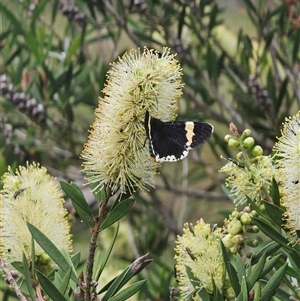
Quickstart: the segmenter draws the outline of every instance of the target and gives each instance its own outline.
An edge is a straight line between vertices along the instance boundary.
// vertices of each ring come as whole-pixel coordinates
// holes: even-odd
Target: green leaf
[[[238,296],[237,295],[236,301],[248,301],[248,292],[247,285],[245,277],[243,277],[241,283],[241,291]]]
[[[59,10],[58,11],[59,0],[56,0],[52,1],[52,6],[51,4],[52,8],[51,23],[53,24],[55,21],[56,15]]]
[[[101,230],[102,230],[108,227],[119,220],[129,212],[134,203],[134,199],[127,199],[119,202],[118,199],[115,201],[120,203],[118,203],[115,207],[114,205],[111,211],[110,211],[105,219],[101,225]]]
[[[35,253],[35,246],[33,237],[32,236],[31,243],[31,258],[36,258]],[[35,269],[35,260],[33,260],[31,261],[31,265],[32,277],[35,278],[36,278]]]
[[[91,222],[93,219],[93,214],[82,192],[78,186],[75,183],[71,182],[70,184],[62,181],[60,181],[61,186],[63,190],[68,196],[71,200],[74,207],[79,216],[85,224],[89,227],[91,227]]]
[[[119,223],[117,223],[117,227],[116,228],[109,247],[105,255],[103,252],[98,251],[95,258],[95,267],[93,273],[93,280],[94,278],[97,282],[98,281],[106,265],[110,255],[113,249],[113,247],[117,237],[119,229]],[[100,260],[102,260],[101,264],[100,265]]]
[[[15,33],[24,35],[25,34],[24,27],[17,17],[11,12],[14,11],[7,8],[9,7],[5,4],[4,6],[4,2],[1,1],[0,4],[0,8],[1,14],[2,14],[7,17],[7,18],[12,24],[12,28],[13,26],[15,30],[16,29]]]
[[[279,285],[281,280],[285,274],[288,265],[286,262],[282,267],[277,270],[268,281],[264,288],[262,290],[261,297],[261,301],[268,301],[270,300],[272,296],[274,296]]]
[[[240,254],[237,253],[235,256],[235,268],[239,278],[240,283],[242,279],[245,275],[246,276],[245,264]]]
[[[36,21],[40,15],[44,10],[48,2],[48,0],[43,0],[42,2],[41,0],[34,10],[31,19],[31,25],[30,23],[31,31],[34,32],[35,32],[36,27],[41,26],[40,24],[38,25],[36,25]]]
[[[125,268],[122,273],[117,277],[115,279],[105,294],[102,299],[102,301],[108,301],[110,298],[111,297],[115,295],[125,283],[124,282],[128,273],[130,272],[130,267]]]
[[[271,192],[271,196],[275,205],[279,207],[280,207],[280,196],[278,184],[274,178],[272,180]]]
[[[259,217],[269,218],[268,217],[268,216],[266,212],[261,210],[259,206],[257,206],[255,202],[250,198],[247,196],[246,195],[247,201],[251,206],[251,209],[255,210],[257,213]]]
[[[212,277],[213,289],[213,291],[214,301],[224,301],[223,297],[220,292],[213,279]]]
[[[281,208],[276,205],[273,204],[266,201],[264,201],[264,204],[266,211],[273,221],[279,226],[283,225],[282,224],[282,215],[284,212]]]
[[[100,291],[99,294],[107,290],[107,291],[104,296],[103,295],[102,301],[106,301],[117,293],[129,280],[139,272],[141,268],[143,268],[148,264],[150,263],[150,260],[146,260],[146,258],[147,254],[142,256],[140,256],[142,257],[136,260],[143,260],[143,262],[140,262],[136,263],[136,261],[122,271],[122,273],[118,276],[111,282]],[[141,265],[140,267],[137,267],[136,264]],[[139,268],[139,270],[138,271],[135,269]]]
[[[205,289],[204,288],[203,286],[200,290],[198,290],[197,294],[201,297],[202,301],[211,301],[209,295]]]
[[[289,82],[289,81],[288,77],[284,77],[286,78],[282,81],[280,88],[278,97],[275,100],[275,111],[278,115],[279,113],[279,109],[282,107],[283,103],[284,100],[287,94],[287,90]],[[275,199],[273,195],[272,197],[274,200],[274,203],[279,206],[280,204],[280,197],[278,194],[279,201],[279,205],[277,202],[277,197],[276,195]],[[278,186],[277,182],[276,185]]]
[[[252,268],[251,272],[247,277],[246,279],[247,285],[248,290],[252,289],[254,285],[261,277],[261,273],[265,265],[267,255],[268,254],[264,253],[259,260],[256,265]]]
[[[240,282],[236,271],[231,263],[230,258],[224,245],[222,241],[220,240],[223,257],[225,266],[228,273],[229,278],[236,296],[240,293]]]
[[[261,283],[260,285],[259,281],[255,287],[254,292],[255,290],[254,297],[253,301],[260,301],[261,299]]]
[[[300,265],[300,252],[293,249],[291,252],[289,249],[289,256],[293,262],[294,262],[296,267],[299,267]]]
[[[39,53],[38,43],[35,35],[34,32],[30,31],[28,31],[26,36],[26,40],[28,48],[29,48],[36,60],[37,64],[41,64],[42,63],[41,58],[40,51]]]
[[[146,282],[146,280],[141,280],[131,285],[125,289],[121,291],[111,298],[110,297],[109,301],[121,301],[126,300],[129,298],[141,289],[141,288]]]
[[[50,280],[41,273],[38,270],[37,272],[37,276],[42,288],[48,295],[52,300],[67,301],[67,300],[53,284]]]
[[[78,252],[76,253],[71,256],[71,260],[73,265],[75,269],[77,268],[80,262],[80,256],[81,256],[80,252]]]
[[[266,263],[261,273],[261,278],[262,278],[275,267],[279,260],[282,255],[283,254],[279,254],[275,256],[268,261]]]
[[[60,284],[59,289],[60,293],[62,293],[64,295],[66,293],[71,277],[72,272],[72,268],[70,267],[69,269],[62,279]]]
[[[259,217],[260,218],[252,217],[252,221],[257,225],[259,229],[263,232],[269,237],[283,246],[284,246],[292,250],[292,248],[288,246],[288,242],[286,238],[282,236],[279,232],[275,230],[273,226],[263,218]]]
[[[32,300],[35,300],[36,296],[35,292],[32,286],[32,282],[31,275],[29,267],[25,254],[23,252],[23,269],[25,280],[26,285],[29,293]]]
[[[68,50],[66,55],[66,59],[65,61],[66,65],[69,65],[71,61],[73,56],[79,48],[81,41],[81,37],[79,34],[73,41]]]
[[[51,258],[65,273],[67,273],[71,265],[70,264],[65,257],[58,249],[41,231],[31,224],[27,222],[28,229],[35,240],[41,247]],[[77,279],[75,271],[73,270],[71,279],[77,283]]]
[[[300,39],[300,30],[298,30],[300,29],[296,30],[295,36],[293,41],[294,45],[293,50],[293,54],[292,59],[293,63],[296,63],[299,59],[299,55]]]
[[[291,295],[285,288],[284,290],[280,288],[277,288],[276,293],[276,298],[277,298],[282,301],[291,300],[291,298],[290,300]],[[260,301],[260,299],[258,300]],[[254,301],[256,301],[255,299]]]
[[[257,261],[258,263],[259,258],[265,253],[267,254],[267,256],[273,255],[275,252],[281,248],[280,243],[279,245],[276,241],[272,241],[261,249],[254,255],[252,259],[252,263],[255,264]]]
[[[257,9],[256,8],[252,2],[251,0],[243,0],[246,4],[247,8],[250,10],[255,14],[257,13]]]

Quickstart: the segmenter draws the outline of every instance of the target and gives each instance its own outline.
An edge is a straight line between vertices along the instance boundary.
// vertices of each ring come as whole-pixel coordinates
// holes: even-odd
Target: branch
[[[105,1],[103,2],[106,8],[116,20],[117,24],[120,28],[124,29],[128,36],[137,46],[142,47],[141,43],[140,43],[141,41],[128,29],[126,21],[119,15],[115,9],[111,4],[109,1]]]
[[[19,300],[23,301],[27,301],[27,300],[21,291],[20,287],[19,287],[14,278],[12,275],[11,271],[8,269],[3,259],[1,257],[0,259],[0,266],[2,270],[5,275],[8,282],[12,287],[14,290]]]
[[[178,194],[181,194],[198,198],[203,198],[213,200],[224,200],[224,199],[229,201],[229,198],[224,194],[219,193],[215,192],[204,191],[202,190],[192,189],[184,190],[174,186],[170,184],[167,185],[157,184],[155,185],[157,189],[164,189],[169,191],[174,192]]]
[[[96,215],[95,221],[96,221],[94,226],[92,230],[92,234],[89,245],[89,250],[87,262],[86,275],[86,283],[84,300],[86,301],[90,301],[91,299],[91,290],[92,284],[91,286],[94,261],[96,248],[98,244],[96,244],[101,224],[104,218],[107,201],[107,200],[104,202],[100,202],[99,207],[99,213],[97,217]]]

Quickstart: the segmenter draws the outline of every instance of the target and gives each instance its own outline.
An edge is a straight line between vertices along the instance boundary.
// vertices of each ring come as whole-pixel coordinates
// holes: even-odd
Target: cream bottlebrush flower
[[[72,244],[69,225],[66,217],[67,213],[63,206],[64,201],[62,192],[52,177],[48,174],[46,168],[34,163],[26,167],[20,166],[14,174],[11,169],[3,175],[3,189],[0,193],[0,225],[1,229],[0,236],[0,256],[3,257],[8,264],[15,261],[22,261],[23,251],[28,261],[32,260],[31,256],[32,238],[27,226],[26,222],[31,223],[47,236],[59,249],[63,249],[69,252],[72,250]],[[44,250],[35,242],[35,253],[37,261],[43,261]]]
[[[176,103],[182,93],[182,85],[180,81],[182,73],[180,66],[168,48],[164,48],[160,56],[156,51],[145,48],[143,52],[138,49],[133,49],[113,64],[107,75],[107,83],[103,91],[104,98],[100,99],[98,107],[95,111],[95,120],[91,127],[89,138],[80,157],[84,160],[83,166],[88,182],[95,184],[95,191],[99,191],[104,187],[109,186],[113,194],[118,191],[125,192],[132,192],[139,188],[145,189],[148,185],[153,186],[155,173],[159,164],[151,162],[148,145],[145,146],[146,136],[144,125],[145,114],[147,110],[154,116],[165,121],[174,120],[177,107]]]
[[[225,172],[230,176],[225,180],[225,185],[229,188],[231,196],[233,197],[236,204],[241,204],[247,202],[247,196],[253,200],[258,201],[264,199],[265,195],[265,191],[268,191],[271,186],[273,177],[275,177],[276,173],[276,169],[271,157],[267,156],[259,156],[257,162],[253,163],[249,166],[241,167],[231,161],[228,161],[227,164],[220,169],[220,172]]]
[[[300,237],[299,233],[300,229],[300,111],[294,116],[286,119],[281,133],[282,135],[277,139],[279,140],[275,145],[273,149],[275,152],[275,159],[278,170],[276,178],[280,185],[282,205],[286,208],[286,227],[288,230],[293,243],[297,243],[300,244]]]
[[[223,262],[223,258],[220,244],[218,234],[213,232],[210,225],[205,223],[202,219],[194,225],[186,223],[183,230],[183,235],[178,237],[175,248],[176,274],[182,300],[189,300],[193,295],[193,300],[202,300],[195,292],[201,288],[204,287],[208,293],[213,293],[213,287],[212,278],[220,291],[224,288],[223,279],[224,271],[225,267]],[[188,268],[192,272],[190,273],[186,272]],[[190,278],[192,273],[193,279]]]

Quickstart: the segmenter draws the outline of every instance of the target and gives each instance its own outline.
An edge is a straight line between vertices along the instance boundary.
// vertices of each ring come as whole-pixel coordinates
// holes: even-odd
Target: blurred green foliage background
[[[81,169],[79,156],[87,139],[88,130],[94,118],[93,113],[106,80],[105,75],[110,63],[130,49],[144,46],[160,50],[166,46],[172,49],[183,69],[183,96],[179,104],[178,120],[208,121],[216,127],[213,137],[202,149],[191,152],[188,159],[181,162],[164,164],[157,176],[157,187],[148,193],[138,191],[135,196],[137,201],[129,216],[123,220],[114,255],[119,261],[111,267],[110,276],[136,257],[149,251],[154,262],[140,275],[149,279],[138,300],[169,300],[169,285],[175,285],[173,274],[173,251],[176,235],[180,233],[184,222],[194,222],[202,217],[206,222],[217,223],[223,220],[223,214],[234,207],[222,185],[224,178],[217,170],[225,163],[219,156],[232,157],[222,137],[228,132],[228,124],[233,121],[241,133],[246,128],[250,128],[257,143],[263,147],[266,154],[270,153],[285,117],[297,112],[300,107],[300,5],[298,1],[287,0],[273,1],[220,1],[212,0],[168,1],[146,0],[98,1],[91,0],[79,1],[39,0],[5,1],[0,2],[1,22],[0,45],[1,52],[0,81],[1,136],[0,175],[6,171],[8,165],[15,167],[28,161],[34,161],[46,166],[51,174],[60,180],[73,181],[82,186],[85,181]],[[85,243],[89,241],[89,234],[80,222],[74,220],[72,228],[76,250],[86,253]],[[86,188],[82,188],[92,208],[96,201]],[[105,248],[106,241],[102,239],[99,246]],[[65,205],[73,213],[70,202]],[[106,234],[109,238],[112,234],[108,229]]]

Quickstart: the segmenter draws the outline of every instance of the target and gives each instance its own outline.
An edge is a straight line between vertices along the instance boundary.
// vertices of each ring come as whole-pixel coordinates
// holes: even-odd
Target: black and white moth
[[[149,149],[152,160],[158,162],[163,162],[167,161],[171,162],[184,159],[188,154],[190,150],[200,146],[206,142],[212,135],[214,128],[211,124],[207,123],[188,121],[180,121],[164,122],[159,119],[152,117],[147,110],[145,116],[144,125],[147,137],[149,140]]]

